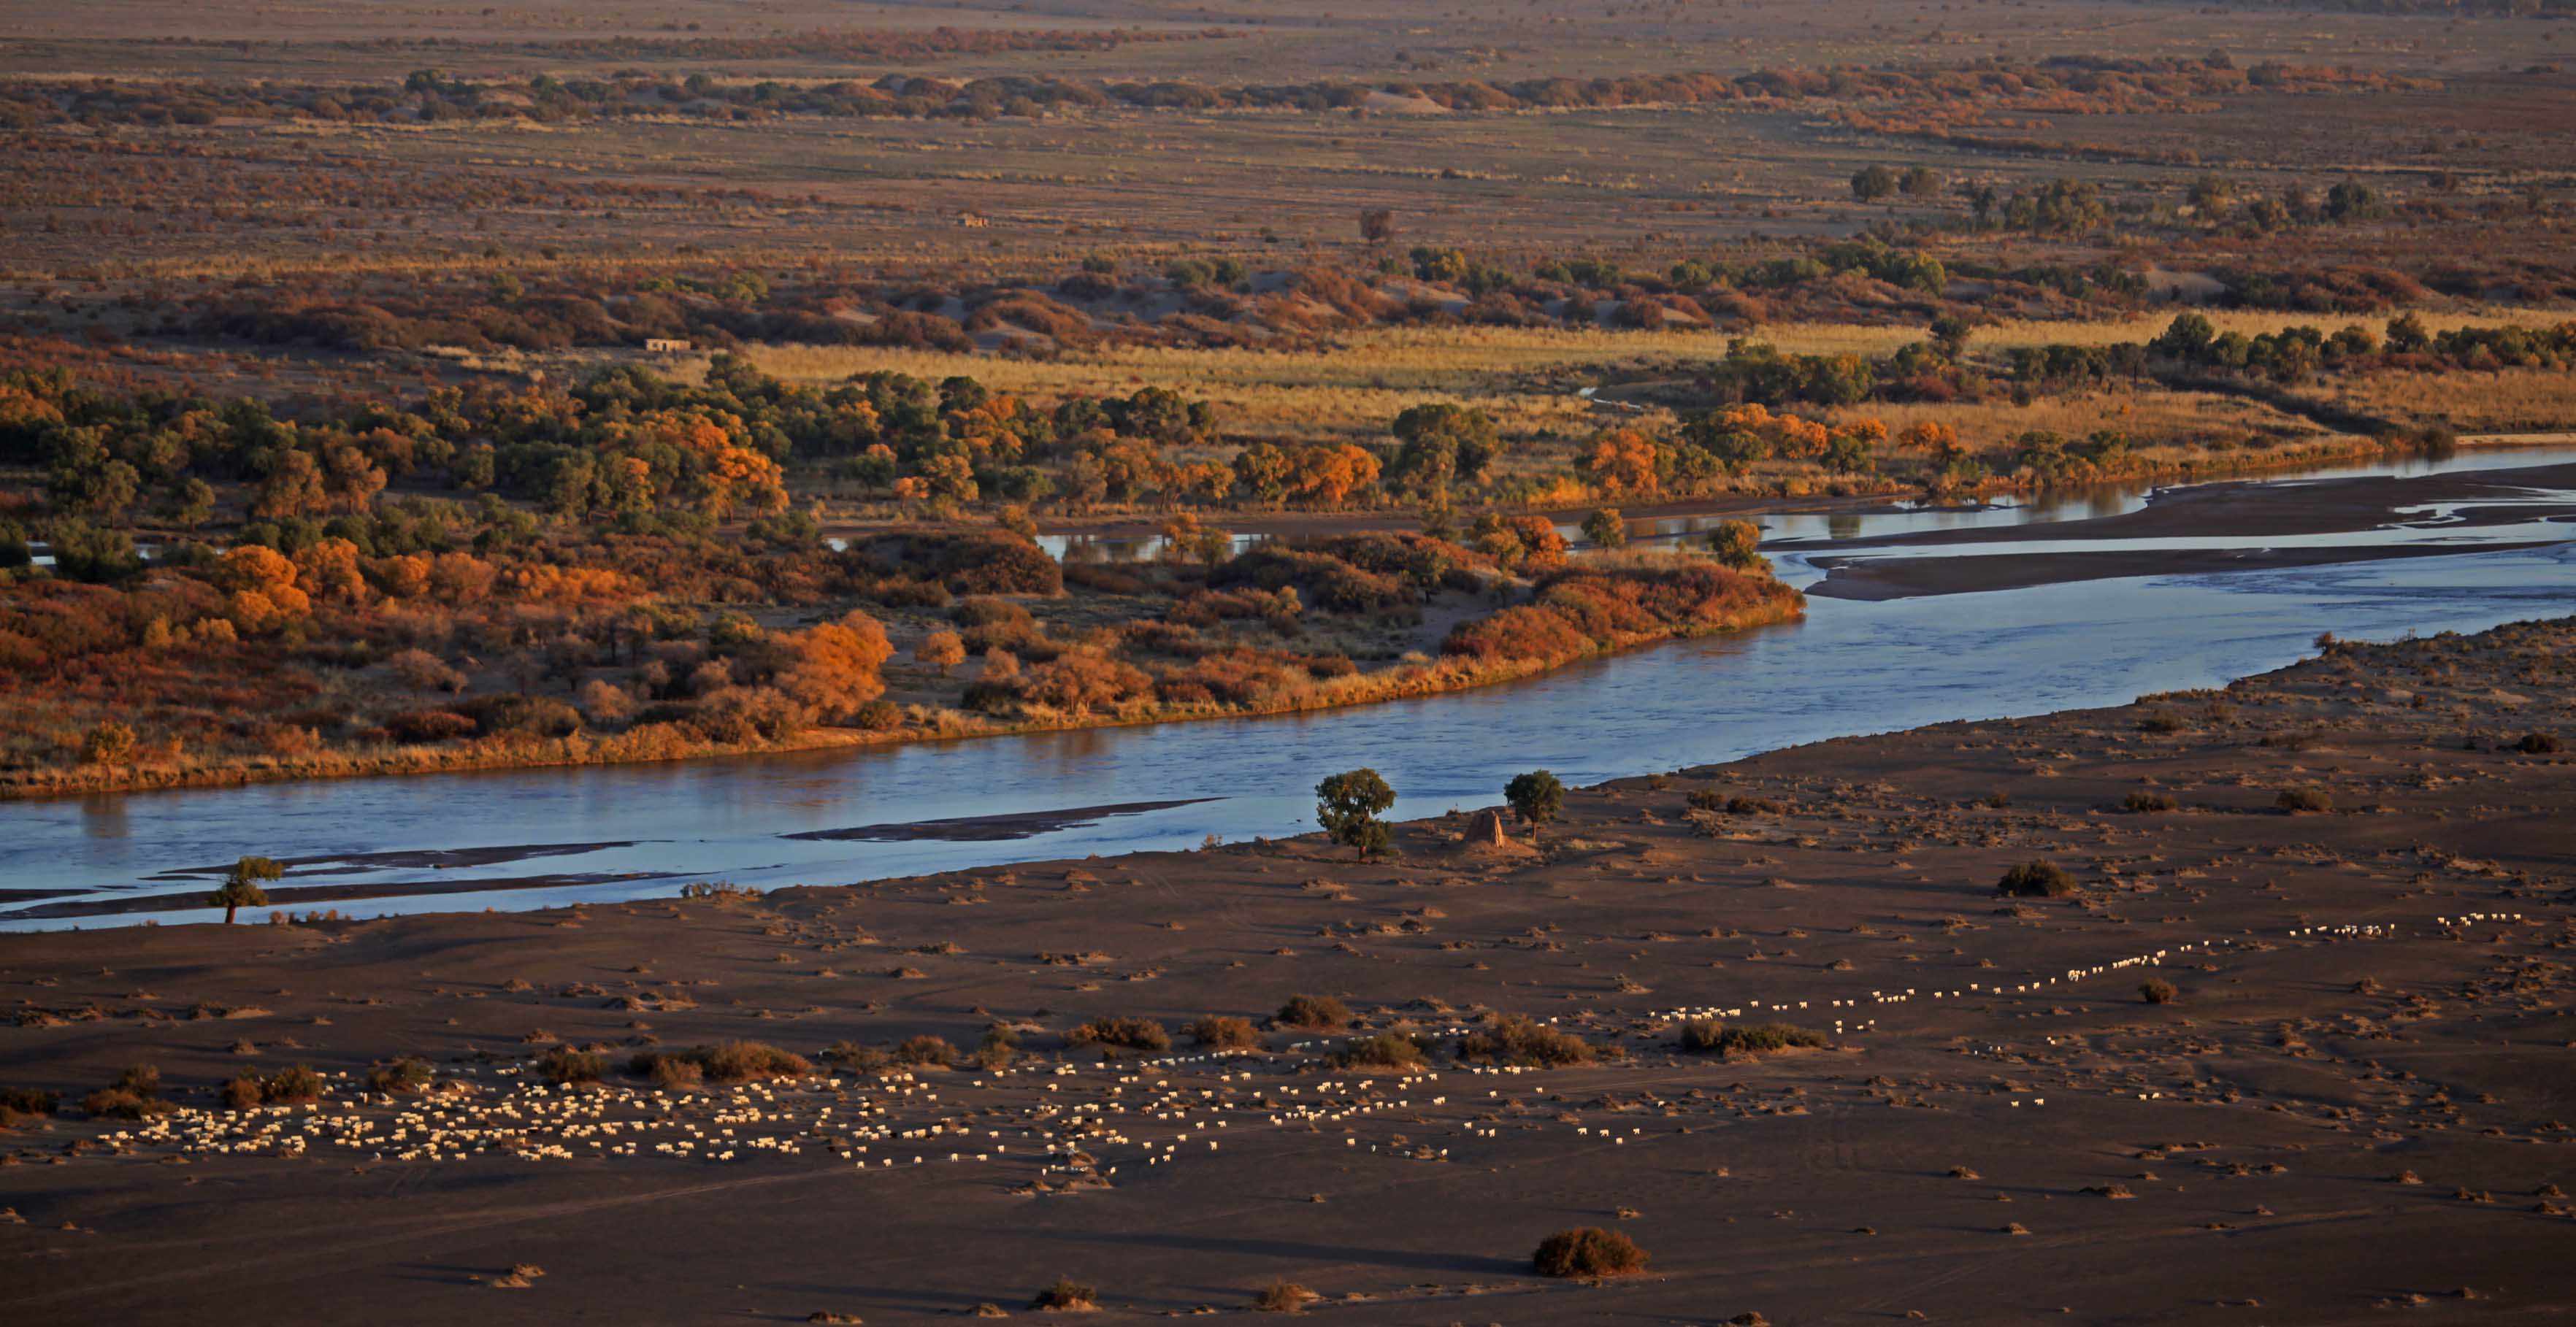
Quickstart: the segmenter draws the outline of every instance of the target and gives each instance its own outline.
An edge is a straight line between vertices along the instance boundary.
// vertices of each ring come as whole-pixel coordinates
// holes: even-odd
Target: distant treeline
[[[14,80],[0,84],[0,125],[206,123],[222,118],[413,122],[490,118],[550,122],[660,114],[739,119],[792,115],[832,117],[984,118],[1092,109],[1259,109],[1363,112],[1388,98],[1462,112],[1831,100],[2007,104],[2062,113],[2196,109],[2214,97],[2253,91],[2332,91],[2431,88],[2438,84],[2371,71],[2265,63],[2243,70],[2217,55],[2200,59],[2122,60],[2062,56],[2028,66],[1989,62],[1951,68],[1773,68],[1735,76],[1704,72],[1583,79],[1559,77],[1506,82],[1318,82],[1223,87],[1178,80],[1092,83],[1024,75],[958,81],[892,74],[867,82],[727,81],[702,73],[679,78],[629,71],[604,78],[473,81],[425,68],[395,84],[241,83],[123,80]]]

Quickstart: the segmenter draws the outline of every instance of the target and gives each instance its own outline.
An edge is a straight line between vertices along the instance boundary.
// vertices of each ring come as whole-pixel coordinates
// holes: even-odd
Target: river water
[[[2576,612],[2576,542],[2277,570],[2101,580],[1876,603],[1812,597],[1805,623],[1641,649],[1517,683],[1432,698],[1312,714],[664,764],[356,779],[100,796],[0,805],[0,890],[73,890],[79,898],[203,897],[203,872],[249,852],[286,859],[558,844],[558,850],[436,868],[421,860],[325,860],[290,870],[285,885],[437,881],[469,888],[332,905],[354,916],[670,895],[688,880],[827,884],[1002,862],[1102,855],[1312,830],[1314,782],[1335,770],[1372,765],[1399,790],[1398,818],[1496,804],[1510,774],[1545,766],[1571,785],[1728,759],[1836,736],[2124,702],[2146,692],[2216,684],[2298,659],[2320,632],[2375,640]],[[1964,518],[1998,526],[2111,514],[2147,499],[2141,494],[1979,512],[1764,518],[1778,538],[1846,541],[1905,533]],[[966,837],[945,829],[900,842],[787,837],[820,830],[1190,799],[1184,806],[1083,818],[1019,838]],[[2568,462],[2576,449],[2552,448],[2360,469],[2390,475]],[[210,920],[206,909],[64,919],[0,914],[0,929]],[[2447,510],[2403,526],[2353,535],[2352,544],[2458,540]],[[1798,543],[1773,544],[1784,578],[1814,580]],[[470,881],[569,876],[542,887],[475,892]],[[2516,533],[2565,539],[2576,527],[2537,524]]]

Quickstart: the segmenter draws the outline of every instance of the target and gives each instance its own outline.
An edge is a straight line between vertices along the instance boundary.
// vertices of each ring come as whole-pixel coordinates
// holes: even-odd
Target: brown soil
[[[2229,689],[2020,721],[1940,725],[1576,792],[1528,856],[1467,852],[1464,815],[1399,827],[1394,857],[1363,864],[1312,839],[1019,867],[754,897],[302,926],[183,926],[0,937],[0,1082],[81,1094],[148,1060],[187,1113],[173,1129],[64,1111],[0,1134],[0,1261],[11,1306],[26,1321],[196,1323],[275,1303],[312,1322],[952,1320],[990,1302],[1015,1315],[1058,1276],[1094,1286],[1108,1316],[1247,1310],[1263,1286],[1294,1280],[1339,1322],[1862,1321],[2155,1323],[2557,1320],[2575,1306],[2570,1155],[2576,797],[2568,755],[2518,749],[2530,731],[2576,743],[2576,619],[2384,646],[2350,646]],[[1019,1067],[859,1074],[662,1094],[624,1070],[630,1051],[751,1039],[800,1053],[935,1034],[968,1047],[994,1022],[1019,1028]],[[1293,993],[1336,996],[1358,1014],[1350,1033],[1264,1030],[1262,1052],[1224,1059],[1189,1046],[1112,1063],[1064,1035],[1096,1017],[1264,1019]],[[212,1089],[246,1068],[354,1072],[399,1053],[425,1058],[457,1093],[389,1102],[336,1079],[311,1108],[229,1116]],[[1454,1052],[1486,1014],[1528,1014],[1623,1055],[1603,1064],[1473,1073]],[[1649,1251],[1649,1274],[1596,1285],[1531,1276],[1530,1251],[1555,1230],[1616,1227]],[[1713,1010],[1728,1024],[1793,1023],[1824,1033],[1825,1048],[1729,1059],[1676,1052],[1677,1020]],[[559,1043],[607,1051],[607,1087],[537,1091],[527,1068]],[[1323,1058],[1381,1031],[1421,1035],[1434,1077]],[[2075,898],[1997,898],[2004,869],[2041,859],[2073,874]],[[1783,809],[1694,812],[1688,794],[1711,789]],[[2284,813],[2279,792],[2314,785],[2335,810]],[[2172,811],[2124,811],[2130,794],[2169,796]]]

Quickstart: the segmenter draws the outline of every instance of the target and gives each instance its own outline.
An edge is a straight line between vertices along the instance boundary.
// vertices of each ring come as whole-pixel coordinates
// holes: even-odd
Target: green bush
[[[1648,1265],[1648,1254],[1624,1233],[1596,1227],[1579,1227],[1556,1232],[1543,1241],[1533,1255],[1533,1270],[1540,1276],[1559,1278],[1601,1278],[1642,1273]]]

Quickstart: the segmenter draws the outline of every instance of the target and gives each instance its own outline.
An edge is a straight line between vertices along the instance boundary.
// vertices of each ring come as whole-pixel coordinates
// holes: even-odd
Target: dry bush
[[[2160,1005],[2170,1003],[2178,996],[2177,988],[2171,983],[2159,978],[2148,980],[2141,985],[2140,990],[2141,997],[2146,1003]]]
[[[1168,1031],[1156,1020],[1134,1017],[1104,1017],[1091,1020],[1077,1027],[1067,1034],[1067,1041],[1075,1045],[1096,1044],[1149,1052],[1161,1051],[1169,1048],[1171,1041]]]
[[[686,1071],[665,1066],[685,1066],[696,1070],[703,1079],[727,1084],[778,1077],[801,1077],[813,1072],[811,1063],[800,1056],[764,1042],[730,1041],[678,1051],[642,1051],[630,1061],[629,1072],[653,1078],[660,1086],[686,1086]]]
[[[2301,785],[2282,789],[2275,800],[2278,810],[2292,814],[2333,812],[2334,804],[2330,795],[2323,789],[2315,785]]]
[[[1046,1311],[1092,1311],[1098,1308],[1096,1287],[1061,1278],[1041,1289],[1032,1300],[1031,1308]]]
[[[1317,1293],[1299,1284],[1277,1280],[1255,1294],[1254,1306],[1257,1311],[1291,1313],[1301,1312],[1308,1303],[1320,1298]]]
[[[2007,870],[1998,882],[1997,894],[2008,897],[2040,897],[2057,898],[2070,897],[2079,892],[2075,878],[2062,867],[2047,861],[2032,861],[2017,865]]]
[[[1198,1046],[1222,1051],[1258,1050],[1261,1044],[1259,1032],[1251,1021],[1240,1017],[1208,1015],[1189,1024],[1183,1029]]]
[[[576,1050],[570,1047],[558,1046],[539,1059],[537,1066],[540,1074],[549,1081],[558,1084],[596,1083],[608,1070],[607,1056],[599,1053]]]
[[[1485,1027],[1461,1040],[1457,1053],[1461,1059],[1511,1064],[1563,1066],[1593,1063],[1599,1055],[1598,1049],[1577,1036],[1525,1016],[1507,1015],[1492,1019]]]
[[[1713,1053],[1727,1057],[1765,1054],[1793,1048],[1815,1049],[1830,1046],[1830,1040],[1821,1032],[1782,1023],[1741,1026],[1732,1026],[1717,1020],[1701,1019],[1683,1023],[1678,1040],[1679,1049],[1700,1053]]]
[[[1558,1231],[1545,1239],[1533,1254],[1533,1270],[1537,1275],[1555,1278],[1604,1278],[1643,1273],[1649,1261],[1646,1252],[1624,1233],[1597,1227],[1581,1227]]]
[[[1350,1010],[1339,1000],[1330,996],[1295,995],[1291,997],[1276,1014],[1274,1022],[1278,1027],[1306,1031],[1335,1031],[1348,1026],[1352,1017]]]
[[[894,1059],[899,1063],[910,1066],[945,1067],[954,1063],[958,1054],[954,1046],[941,1037],[924,1034],[909,1038],[898,1044],[893,1053]]]
[[[1428,1064],[1426,1049],[1417,1039],[1392,1033],[1381,1033],[1352,1043],[1336,1051],[1330,1059],[1340,1068],[1361,1068],[1394,1071],[1407,1071],[1424,1067]]]
[[[369,1069],[364,1082],[370,1090],[381,1093],[418,1092],[428,1090],[434,1079],[434,1072],[429,1064],[417,1058],[403,1057]]]

